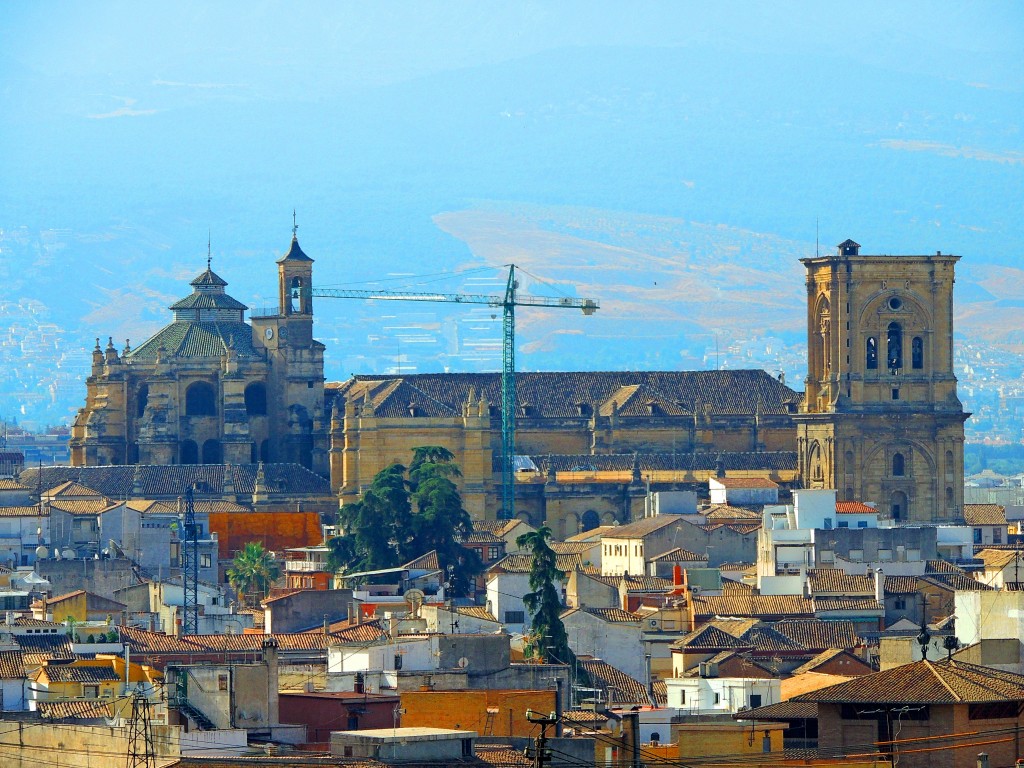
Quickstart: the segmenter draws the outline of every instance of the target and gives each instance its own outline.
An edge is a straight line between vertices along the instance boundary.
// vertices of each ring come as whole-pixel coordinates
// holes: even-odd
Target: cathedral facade
[[[208,258],[207,269],[191,281],[192,293],[171,305],[172,322],[139,346],[118,352],[111,339],[103,350],[97,340],[87,384],[86,403],[74,420],[71,441],[72,466],[131,465],[296,463],[326,477],[329,470],[327,421],[324,412],[323,345],[313,338],[312,259],[302,251],[294,234],[288,251],[278,262],[279,306],[276,312],[245,320],[246,306],[226,293],[227,282],[213,271]]]
[[[862,255],[858,244],[849,239],[838,246],[836,255],[803,259],[807,275],[808,369],[803,403],[796,418],[799,465],[803,488],[836,488],[840,499],[876,502],[881,512],[899,522],[938,522],[962,519],[964,479],[963,458],[965,413],[958,397],[953,366],[953,283],[957,256],[940,254],[915,256]]]

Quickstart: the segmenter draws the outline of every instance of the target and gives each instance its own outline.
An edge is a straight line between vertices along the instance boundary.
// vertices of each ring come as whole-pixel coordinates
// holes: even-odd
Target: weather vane
[[[208,257],[207,261],[208,271],[211,270],[212,260],[212,228],[208,232]]]
[[[297,237],[297,231],[298,227],[296,219],[296,211],[293,207],[293,237]]]

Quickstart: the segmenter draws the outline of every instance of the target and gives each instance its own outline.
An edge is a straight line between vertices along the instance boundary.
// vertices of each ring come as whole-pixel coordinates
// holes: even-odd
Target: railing
[[[285,560],[285,572],[312,572],[329,571],[326,561],[300,560]]]

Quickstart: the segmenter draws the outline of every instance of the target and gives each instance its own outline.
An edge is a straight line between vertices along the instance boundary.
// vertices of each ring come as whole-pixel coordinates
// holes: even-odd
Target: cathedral
[[[876,502],[884,515],[905,522],[954,521],[962,516],[964,412],[957,395],[952,353],[952,291],[956,256],[867,256],[849,239],[832,255],[803,259],[807,273],[808,372],[803,394],[760,370],[519,373],[516,378],[516,515],[534,524],[547,523],[560,538],[604,524],[624,523],[643,515],[649,490],[706,490],[709,476],[769,479],[783,488],[836,488],[840,499]],[[494,519],[499,513],[501,473],[500,374],[358,375],[344,382],[324,385],[324,346],[313,338],[312,263],[293,234],[290,250],[278,261],[279,305],[275,313],[245,319],[246,306],[226,294],[226,283],[209,266],[191,282],[193,293],[171,305],[172,322],[135,349],[95,346],[85,405],[73,422],[72,465],[293,463],[328,478],[342,504],[357,500],[380,470],[394,462],[407,463],[415,446],[440,445],[450,449],[462,470],[461,489],[465,506],[475,519]]]
[[[208,257],[206,270],[191,281],[192,293],[171,305],[172,321],[144,343],[118,352],[111,339],[104,350],[96,340],[84,408],[79,411],[72,426],[71,457],[72,466],[128,464],[132,465],[295,463],[324,476],[328,475],[328,435],[324,409],[324,346],[313,338],[312,259],[303,252],[294,233],[289,250],[278,262],[279,305],[276,312],[245,320],[246,306],[226,293],[227,282],[213,271]]]

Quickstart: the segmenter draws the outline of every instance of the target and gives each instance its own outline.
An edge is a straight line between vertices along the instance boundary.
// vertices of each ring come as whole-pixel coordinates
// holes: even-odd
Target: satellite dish
[[[419,608],[423,604],[425,597],[425,593],[419,589],[412,588],[406,591],[403,595],[403,599],[410,607],[410,612],[414,618],[419,616]]]
[[[469,667],[470,663],[469,659],[466,657],[462,657],[458,660],[457,665],[459,669],[466,669]]]
[[[69,548],[65,548],[61,553],[63,559],[71,560],[76,558],[76,553],[73,549]]]

